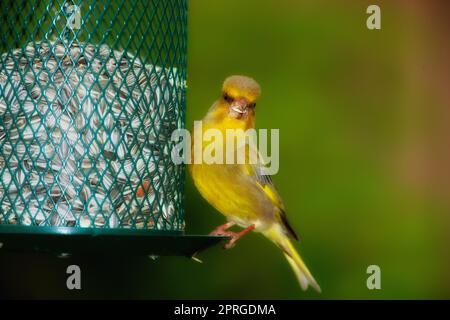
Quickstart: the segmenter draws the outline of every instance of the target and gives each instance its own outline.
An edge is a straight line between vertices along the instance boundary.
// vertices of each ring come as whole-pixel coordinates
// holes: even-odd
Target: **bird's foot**
[[[214,231],[209,234],[211,235],[218,236],[227,237],[231,238],[224,246],[225,249],[229,249],[233,247],[234,247],[236,241],[241,237],[239,234],[240,233],[229,231],[221,231],[223,230],[218,231],[214,230]]]
[[[229,242],[224,245],[225,250],[226,249],[230,249],[235,246],[236,242],[243,236],[249,232],[255,229],[255,225],[254,224],[246,228],[239,232],[226,231],[237,223],[230,221],[225,224],[218,227],[212,231],[209,235],[230,237],[231,238]]]
[[[232,232],[231,231],[229,236],[231,239],[224,245],[224,249],[230,249],[234,247],[236,243],[240,238],[241,236],[240,237],[239,233]]]
[[[231,221],[230,221],[218,227],[211,232],[210,231],[209,235],[216,236],[230,236],[231,233],[234,233],[226,230],[228,229],[235,225],[235,222]]]
[[[226,249],[230,249],[233,248],[238,240],[243,236],[256,228],[254,224],[250,226],[241,231],[236,233],[234,232],[227,232],[230,234],[227,236],[231,237],[230,241],[224,245],[225,250]]]

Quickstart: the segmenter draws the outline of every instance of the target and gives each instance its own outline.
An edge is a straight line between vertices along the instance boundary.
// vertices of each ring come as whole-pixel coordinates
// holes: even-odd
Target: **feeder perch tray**
[[[126,229],[105,229],[58,227],[19,226],[13,225],[0,225],[0,252],[35,252],[59,254],[131,255],[180,256],[191,257],[194,253],[202,251],[227,239],[226,237],[203,235],[187,235],[180,231],[157,231]]]

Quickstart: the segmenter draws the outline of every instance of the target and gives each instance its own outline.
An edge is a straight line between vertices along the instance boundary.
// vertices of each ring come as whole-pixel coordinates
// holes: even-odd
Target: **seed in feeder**
[[[143,181],[142,183],[143,184],[139,186],[136,193],[137,197],[141,198],[145,196],[145,195],[149,189],[149,183],[147,181]]]
[[[174,69],[168,70],[161,67],[145,64],[140,59],[126,52],[115,50],[105,45],[98,47],[92,44],[73,43],[69,46],[60,42],[28,43],[24,50],[17,49],[0,57],[0,174],[3,182],[0,186],[0,222],[17,224],[94,227],[157,228],[166,228],[177,214],[172,209],[178,200],[171,190],[177,189],[177,177],[167,175],[173,165],[163,159],[168,153],[171,131],[179,127],[181,116],[177,107],[181,100],[181,88],[185,85]]]

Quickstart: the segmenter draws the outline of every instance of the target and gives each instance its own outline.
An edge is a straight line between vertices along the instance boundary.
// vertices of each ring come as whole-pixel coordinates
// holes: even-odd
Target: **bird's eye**
[[[229,103],[233,102],[234,99],[226,93],[224,93],[223,97],[225,101],[227,101]]]
[[[249,105],[251,108],[255,108],[256,107],[256,103],[253,103]]]

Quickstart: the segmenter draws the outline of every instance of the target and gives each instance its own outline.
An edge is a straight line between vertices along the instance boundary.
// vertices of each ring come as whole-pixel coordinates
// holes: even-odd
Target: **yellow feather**
[[[265,236],[276,244],[283,252],[286,258],[294,272],[303,290],[307,289],[310,284],[319,294],[322,290],[306,266],[301,257],[286,235],[282,232],[278,226],[274,226],[274,227],[263,233]]]

